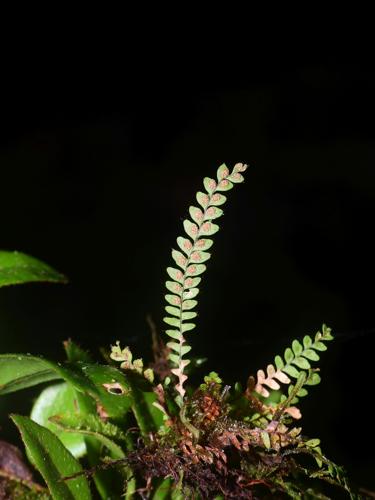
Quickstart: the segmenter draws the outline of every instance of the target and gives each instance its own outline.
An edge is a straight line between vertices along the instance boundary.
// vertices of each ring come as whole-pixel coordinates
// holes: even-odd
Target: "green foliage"
[[[66,361],[56,363],[37,356],[18,354],[0,354],[0,395],[47,383],[34,403],[30,418],[14,415],[12,419],[19,429],[29,459],[45,481],[46,487],[34,483],[28,475],[15,475],[2,464],[0,447],[0,495],[2,486],[16,498],[90,499],[95,493],[101,498],[148,498],[156,500],[247,498],[335,498],[338,487],[352,499],[356,498],[343,470],[324,456],[319,439],[306,437],[295,423],[302,415],[296,404],[309,393],[307,388],[320,382],[317,363],[333,337],[327,325],[313,336],[306,335],[302,341],[296,340],[264,370],[249,378],[245,391],[238,382],[232,389],[213,371],[204,376],[197,388],[185,387],[188,371],[200,365],[203,360],[186,357],[192,347],[186,343],[185,334],[195,328],[196,309],[200,282],[211,254],[212,236],[220,229],[216,222],[223,213],[221,206],[227,201],[224,193],[242,181],[246,166],[238,162],[231,172],[224,164],[218,168],[217,179],[204,178],[204,192],[197,192],[197,205],[189,208],[190,218],[183,222],[185,235],[177,238],[178,249],[171,250],[176,267],[168,267],[166,318],[167,334],[172,340],[165,345],[152,322],[154,363],[148,363],[141,358],[135,358],[129,347],[122,348],[118,340],[104,356],[108,364],[95,363],[92,355],[70,340],[64,342]],[[21,276],[15,267],[8,275],[8,284],[27,281],[46,274],[46,268],[36,266]],[[4,284],[2,262],[0,252],[0,285]],[[9,258],[9,270],[16,261]]]
[[[35,258],[19,252],[0,251],[0,287],[31,282],[49,282],[64,283],[68,280],[64,276],[56,271],[51,267]]]

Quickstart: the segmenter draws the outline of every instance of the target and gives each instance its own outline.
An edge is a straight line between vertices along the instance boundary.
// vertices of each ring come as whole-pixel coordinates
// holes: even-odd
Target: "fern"
[[[325,351],[327,347],[324,342],[332,340],[331,329],[324,325],[321,332],[317,332],[313,340],[308,334],[303,339],[303,346],[298,340],[294,340],[291,347],[286,348],[284,355],[284,359],[278,355],[274,358],[274,363],[267,366],[266,373],[262,370],[258,370],[255,384],[254,391],[265,398],[270,397],[270,390],[276,391],[281,388],[280,383],[284,384],[288,384],[288,397],[285,395],[281,395],[279,400],[283,408],[287,408],[289,404],[294,404],[298,402],[298,398],[306,396],[308,392],[304,385],[310,386],[319,384],[321,379],[316,368],[311,368],[311,362],[315,362],[320,359],[318,351]],[[300,412],[295,408],[289,408],[288,412],[295,418],[300,418]],[[292,383],[291,378],[298,379],[295,384]],[[302,376],[303,378],[302,383],[300,383]]]
[[[209,260],[211,255],[207,250],[211,248],[213,241],[208,237],[213,235],[219,230],[219,226],[212,222],[223,215],[223,210],[219,207],[226,202],[226,196],[220,193],[230,190],[234,183],[240,183],[244,180],[241,172],[245,171],[248,166],[237,162],[231,173],[225,164],[221,165],[217,171],[217,181],[207,177],[203,181],[205,192],[198,192],[196,198],[200,207],[190,206],[189,211],[191,219],[185,219],[183,225],[187,238],[181,236],[177,238],[177,244],[180,250],[172,249],[172,257],[178,267],[168,267],[167,272],[172,281],[166,281],[166,287],[170,293],[165,296],[168,305],[164,308],[168,314],[163,321],[174,329],[167,329],[165,334],[174,339],[166,344],[171,350],[169,358],[174,367],[171,371],[178,379],[175,388],[178,393],[177,402],[181,407],[185,391],[183,386],[188,377],[184,371],[190,360],[183,357],[192,349],[187,343],[184,334],[189,331],[194,329],[196,325],[190,321],[198,315],[194,310],[198,303],[196,299],[199,292],[200,277],[206,270],[205,262]]]

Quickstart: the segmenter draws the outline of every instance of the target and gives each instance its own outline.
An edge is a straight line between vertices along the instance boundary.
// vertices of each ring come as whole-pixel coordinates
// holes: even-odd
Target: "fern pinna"
[[[172,257],[178,267],[168,267],[167,272],[172,281],[166,281],[166,287],[170,293],[164,296],[168,304],[165,308],[168,315],[163,320],[174,329],[167,329],[166,334],[174,340],[166,344],[171,350],[169,358],[174,366],[171,371],[179,379],[175,387],[178,394],[177,401],[181,407],[185,392],[184,385],[187,378],[184,370],[190,361],[183,356],[191,350],[184,336],[185,332],[192,330],[196,325],[190,321],[198,315],[193,309],[197,306],[196,296],[200,293],[198,286],[202,275],[206,269],[205,262],[212,256],[207,250],[212,246],[213,242],[208,236],[212,236],[219,230],[219,226],[212,221],[223,215],[223,210],[219,207],[226,202],[226,196],[221,193],[232,189],[234,184],[243,182],[242,172],[246,171],[247,165],[237,162],[231,173],[224,163],[217,169],[217,180],[206,177],[203,182],[205,191],[196,193],[196,199],[200,207],[190,206],[189,211],[191,219],[185,219],[183,225],[187,238],[181,236],[177,238],[177,244],[180,250],[172,249]]]

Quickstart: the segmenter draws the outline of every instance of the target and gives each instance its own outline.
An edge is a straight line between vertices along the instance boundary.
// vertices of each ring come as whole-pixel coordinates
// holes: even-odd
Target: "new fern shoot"
[[[237,162],[231,171],[226,165],[220,165],[215,179],[206,177],[203,182],[204,189],[196,194],[196,203],[189,208],[190,217],[183,221],[184,235],[177,237],[177,246],[172,251],[173,267],[167,267],[165,333],[169,340],[166,344],[151,320],[153,360],[149,362],[131,352],[124,338],[125,348],[116,340],[109,350],[102,349],[103,359],[99,362],[71,340],[64,342],[65,360],[57,363],[38,356],[15,354],[0,354],[0,396],[42,383],[47,384],[33,405],[30,416],[11,415],[19,431],[30,461],[43,480],[36,482],[31,470],[14,446],[0,441],[0,498],[72,500],[111,499],[193,500],[256,499],[316,499],[361,498],[349,483],[344,470],[326,457],[317,438],[304,436],[300,423],[301,419],[300,400],[321,380],[317,363],[321,354],[333,338],[330,329],[325,325],[314,335],[305,335],[301,341],[294,339],[281,355],[276,355],[268,365],[253,375],[244,374],[246,384],[226,385],[216,372],[207,373],[197,388],[187,386],[186,368],[194,369],[193,357],[189,359],[191,332],[196,326],[199,287],[210,253],[227,192],[237,183],[241,183],[247,166]],[[65,281],[64,277],[49,267],[29,257],[0,252],[0,286],[38,280]]]

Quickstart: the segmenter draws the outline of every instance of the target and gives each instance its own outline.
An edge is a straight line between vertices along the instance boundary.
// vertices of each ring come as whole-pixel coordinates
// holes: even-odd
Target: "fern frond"
[[[286,348],[283,359],[279,354],[274,359],[274,363],[267,366],[266,373],[262,370],[258,370],[254,391],[266,398],[270,396],[270,390],[278,390],[281,388],[280,383],[285,384],[289,384],[288,389],[288,396],[282,395],[280,399],[281,404],[286,407],[285,400],[292,404],[297,403],[299,397],[307,396],[308,392],[304,385],[315,385],[319,384],[321,379],[316,369],[311,367],[311,363],[320,360],[318,351],[325,351],[327,347],[324,342],[332,340],[331,329],[324,324],[321,331],[316,333],[313,340],[308,334],[303,339],[303,346],[298,340],[294,340],[291,347]],[[291,378],[300,379],[301,374],[305,374],[303,384],[296,390],[297,385],[292,383]],[[290,413],[293,417],[298,418],[298,412],[293,409]]]
[[[196,299],[199,292],[199,284],[201,280],[201,276],[206,270],[205,262],[209,260],[211,254],[207,251],[213,244],[212,239],[207,237],[214,235],[219,230],[219,226],[212,221],[223,215],[223,210],[218,207],[226,203],[226,196],[220,193],[230,190],[234,184],[244,181],[241,172],[246,171],[247,165],[237,162],[231,173],[225,164],[221,165],[217,171],[217,180],[206,177],[203,181],[205,192],[197,192],[196,199],[199,206],[190,206],[189,211],[191,219],[185,219],[183,225],[186,235],[177,237],[177,243],[179,250],[172,249],[172,257],[178,267],[168,267],[167,272],[171,280],[166,282],[166,287],[170,294],[164,295],[168,305],[164,308],[168,314],[164,319],[165,323],[173,328],[166,330],[166,334],[174,340],[166,344],[171,350],[169,358],[174,367],[171,371],[179,379],[175,387],[179,395],[178,400],[181,407],[185,391],[183,386],[187,378],[184,372],[190,360],[183,358],[191,349],[184,336],[185,332],[192,330],[197,326],[191,320],[198,316],[194,310],[198,303]]]

